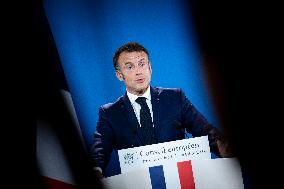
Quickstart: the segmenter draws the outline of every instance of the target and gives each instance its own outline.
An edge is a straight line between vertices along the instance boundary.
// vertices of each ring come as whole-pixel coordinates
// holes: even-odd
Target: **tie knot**
[[[139,97],[135,100],[138,104],[142,105],[141,106],[146,104],[146,98],[144,97]]]

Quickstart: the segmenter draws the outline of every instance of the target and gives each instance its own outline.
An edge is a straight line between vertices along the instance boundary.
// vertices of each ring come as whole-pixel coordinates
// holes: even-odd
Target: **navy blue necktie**
[[[150,110],[146,102],[146,98],[144,97],[138,97],[136,100],[137,103],[140,104],[141,107],[140,112],[140,122],[141,126],[139,129],[143,135],[143,137],[145,140],[145,145],[148,145],[156,143],[154,131],[151,115]]]

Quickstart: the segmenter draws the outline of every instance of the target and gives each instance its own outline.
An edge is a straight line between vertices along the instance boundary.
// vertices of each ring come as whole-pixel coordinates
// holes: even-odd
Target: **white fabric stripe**
[[[203,160],[193,160],[192,163],[193,172],[196,189],[244,189],[243,181],[242,177],[241,170],[238,160],[235,158],[217,158],[219,159]]]
[[[71,116],[73,122],[76,127],[76,128],[81,140],[81,142],[84,146],[86,151],[86,146],[84,141],[80,126],[77,116],[73,101],[71,96],[70,92],[62,89],[60,89],[60,92],[62,96],[64,102],[67,107],[68,110]]]
[[[37,128],[37,142],[36,146],[37,156],[37,160],[40,170],[40,174],[43,176],[47,177],[64,182],[75,185],[74,177],[71,170],[64,153],[58,137],[57,135],[49,123],[39,120],[38,119]]]
[[[164,174],[165,178],[166,186],[167,189],[180,189],[180,181],[178,172],[177,163],[168,163],[164,165],[163,166]]]
[[[151,183],[149,171],[148,167],[144,169],[137,169],[137,170],[126,173],[113,176],[102,179],[102,184],[103,182],[104,189],[150,189],[152,188]]]

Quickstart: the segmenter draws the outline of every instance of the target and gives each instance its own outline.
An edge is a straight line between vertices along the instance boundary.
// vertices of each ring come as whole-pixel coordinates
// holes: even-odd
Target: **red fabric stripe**
[[[181,189],[195,189],[195,185],[194,180],[192,168],[191,161],[186,161],[182,162],[178,162],[177,164],[179,176]]]
[[[42,178],[44,186],[46,186],[47,189],[76,189],[76,186],[68,183],[53,179],[48,177],[42,176]]]

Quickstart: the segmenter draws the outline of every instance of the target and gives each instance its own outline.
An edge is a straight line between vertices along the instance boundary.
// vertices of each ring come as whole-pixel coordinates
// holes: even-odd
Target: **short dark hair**
[[[121,53],[124,52],[139,52],[143,51],[144,52],[149,56],[148,50],[143,46],[140,44],[136,42],[129,42],[118,48],[113,57],[113,64],[116,71],[118,68],[118,59]]]

